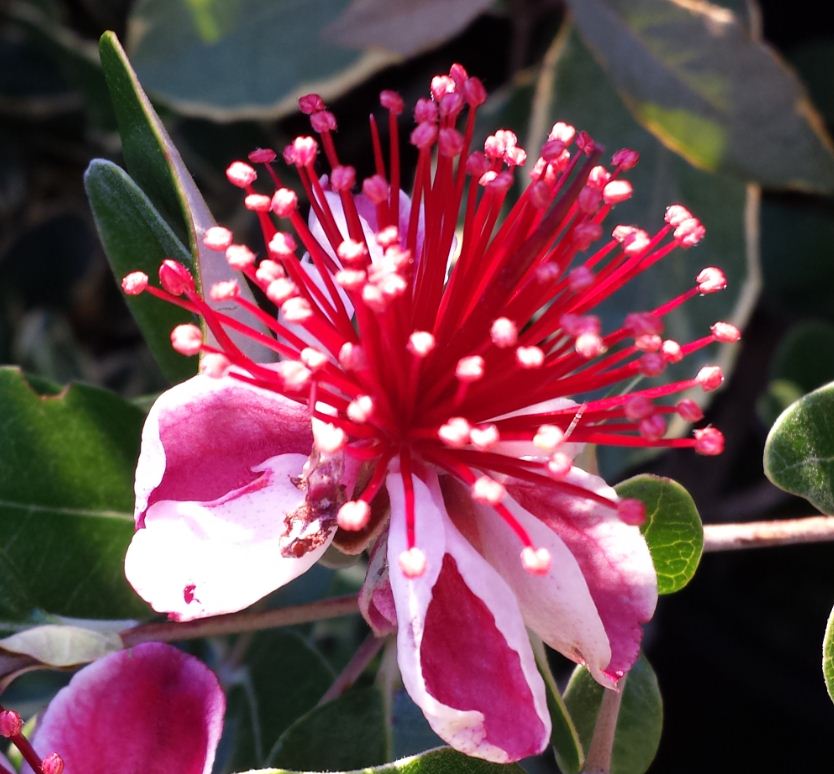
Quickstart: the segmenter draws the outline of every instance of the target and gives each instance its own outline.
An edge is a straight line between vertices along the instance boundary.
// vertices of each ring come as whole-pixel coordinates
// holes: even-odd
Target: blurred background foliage
[[[675,338],[694,339],[715,319],[730,319],[746,329],[741,351],[721,356],[732,377],[707,412],[728,438],[727,452],[718,460],[674,453],[646,461],[620,455],[600,461],[610,477],[622,478],[635,467],[675,478],[691,492],[706,523],[803,514],[809,507],[772,487],[762,476],[761,453],[767,430],[785,405],[834,377],[834,158],[828,133],[834,123],[834,27],[814,2],[647,0],[5,0],[0,15],[0,359],[61,384],[77,380],[135,397],[163,390],[167,382],[140,335],[110,274],[85,198],[81,176],[93,156],[121,160],[116,123],[98,60],[97,39],[105,29],[115,30],[217,220],[257,242],[256,225],[224,178],[225,167],[255,146],[280,147],[309,126],[295,110],[296,97],[314,89],[325,97],[338,118],[340,150],[363,177],[372,168],[366,121],[382,88],[397,88],[409,104],[425,93],[429,78],[458,61],[483,79],[492,95],[480,121],[483,135],[501,126],[514,129],[532,153],[557,119],[585,128],[612,151],[626,144],[641,151],[634,200],[616,211],[617,220],[656,228],[666,203],[682,201],[703,219],[709,236],[695,256],[676,256],[617,298],[607,311],[611,319],[684,290],[700,265],[724,266],[733,283],[728,292],[694,304],[669,322]],[[824,762],[834,713],[819,676],[819,645],[834,589],[830,550],[823,546],[706,557],[693,583],[660,609],[645,646],[664,693],[665,729],[652,772],[804,770]],[[324,570],[306,583],[322,587],[286,592],[314,598],[343,579]],[[344,639],[320,629],[318,640],[331,648],[331,665],[345,662]],[[288,634],[273,647],[310,659]],[[246,754],[226,749],[227,761],[246,760]],[[313,706],[300,698],[299,713]]]

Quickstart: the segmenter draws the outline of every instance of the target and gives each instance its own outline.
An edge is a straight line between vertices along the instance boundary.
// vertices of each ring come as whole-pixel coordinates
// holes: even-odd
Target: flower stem
[[[608,774],[611,770],[611,765],[614,741],[617,724],[626,678],[622,678],[618,691],[606,689],[604,690],[591,742],[588,750],[583,774]]]
[[[351,659],[321,698],[317,704],[321,705],[340,697],[359,678],[387,640],[385,637],[378,637],[371,632],[356,651]]]
[[[759,548],[795,544],[834,541],[834,516],[811,516],[795,519],[751,522],[746,523],[712,524],[704,526],[704,552],[712,552],[738,550],[749,548]]]
[[[126,648],[144,642],[172,642],[194,639],[202,637],[256,631],[340,617],[357,612],[356,595],[345,595],[301,605],[291,606],[273,610],[249,611],[185,622],[154,622],[140,625],[121,631],[120,636]]]

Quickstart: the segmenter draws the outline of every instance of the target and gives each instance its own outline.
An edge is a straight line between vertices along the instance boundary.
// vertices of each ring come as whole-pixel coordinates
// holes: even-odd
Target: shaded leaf
[[[418,3],[408,0],[353,0],[343,13],[325,28],[324,35],[335,42],[351,48],[378,47],[403,56],[412,56],[440,43],[461,31],[481,13],[492,5],[492,0],[422,0]]]
[[[443,743],[429,725],[420,708],[416,705],[407,692],[401,689],[395,692],[392,698],[391,717],[391,729],[393,740],[393,755],[398,758],[423,752],[435,748]]]
[[[129,19],[128,46],[138,74],[151,93],[183,114],[204,117],[219,121],[274,118],[294,111],[298,96],[314,91],[331,100],[399,57],[381,50],[382,41],[372,50],[360,52],[336,45],[321,32],[349,6],[349,0],[231,0],[200,2],[185,0],[141,0],[134,6]]]
[[[620,496],[640,500],[646,506],[646,521],[641,529],[650,551],[657,575],[659,594],[667,594],[678,591],[687,585],[696,572],[703,550],[703,528],[699,514],[692,498],[683,486],[671,479],[645,474],[632,478],[617,485],[616,490]]]
[[[663,705],[656,676],[646,657],[641,655],[625,679],[624,691],[616,728],[612,757],[611,774],[642,774],[647,771],[656,754],[659,745],[663,721]],[[604,689],[596,683],[584,667],[578,667],[574,670],[565,693],[565,701],[578,730],[581,740],[587,748],[591,741]],[[564,769],[567,774],[575,774],[576,769]]]
[[[270,763],[291,769],[310,770],[346,770],[380,764],[389,757],[385,712],[382,694],[377,687],[355,688],[337,699],[317,707],[296,721],[282,734],[270,755]]]
[[[669,147],[703,169],[725,172],[772,187],[789,187],[826,192],[834,190],[834,157],[831,142],[801,83],[767,46],[754,40],[743,22],[732,11],[709,3],[693,3],[682,0],[569,0],[577,26],[636,117]]]
[[[766,441],[764,453],[764,471],[768,478],[777,486],[786,491],[803,497],[824,513],[834,514],[834,384],[829,384],[810,393],[793,404],[781,414],[771,429]]]
[[[827,623],[823,643],[823,651],[822,668],[827,690],[830,698],[834,701],[834,610],[832,610]]]
[[[24,630],[0,640],[0,650],[16,654],[30,656],[43,664],[54,667],[69,667],[91,662],[112,652],[122,649],[123,645],[117,631],[98,631],[78,626],[48,624]]]
[[[109,392],[77,384],[55,395],[38,395],[16,368],[0,368],[0,436],[0,555],[0,620],[26,621],[37,608],[70,616],[116,618],[146,615],[147,607],[135,596],[123,577],[123,557],[133,532],[133,473],[144,415],[140,410]]]
[[[98,159],[91,162],[84,176],[85,188],[98,231],[114,275],[119,279],[134,270],[144,271],[151,278],[155,277],[159,266],[167,256],[191,267],[191,256],[143,192],[123,170],[109,161]],[[147,294],[124,297],[164,375],[171,381],[180,381],[197,373],[197,359],[184,357],[171,348],[170,332],[176,324],[195,321],[194,315],[173,305],[163,303]]]

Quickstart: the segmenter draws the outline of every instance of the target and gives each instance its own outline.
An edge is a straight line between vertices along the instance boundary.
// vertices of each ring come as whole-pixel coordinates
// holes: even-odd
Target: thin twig
[[[273,610],[249,611],[185,622],[158,622],[139,625],[123,631],[119,634],[126,648],[144,642],[175,642],[203,637],[263,630],[339,617],[357,612],[357,600],[355,595],[345,595],[301,605],[291,606]]]
[[[795,544],[834,541],[834,516],[813,516],[794,519],[725,524],[712,524],[704,526],[704,552],[712,552],[759,548]]]
[[[380,650],[387,639],[370,633],[356,651],[348,663],[321,698],[318,704],[324,704],[337,698],[350,688],[362,674]]]
[[[610,770],[615,736],[620,708],[626,679],[622,679],[617,691],[605,689],[597,716],[592,738],[588,751],[583,774],[609,774]]]

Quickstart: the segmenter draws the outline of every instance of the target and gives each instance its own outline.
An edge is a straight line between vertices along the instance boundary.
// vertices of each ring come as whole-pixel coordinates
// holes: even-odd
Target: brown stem
[[[340,697],[361,675],[385,643],[385,637],[377,637],[371,632],[358,648],[349,662],[320,699],[319,706]]]
[[[610,770],[616,729],[625,683],[625,678],[620,681],[619,690],[604,690],[585,764],[582,774],[609,774]]]
[[[704,552],[712,552],[759,548],[804,543],[834,541],[834,516],[813,516],[794,519],[725,524],[712,524],[704,526]]]
[[[142,624],[123,631],[119,634],[126,648],[144,642],[174,642],[210,636],[256,631],[339,617],[357,612],[357,600],[355,595],[346,595],[305,604],[271,610],[247,611],[186,622],[158,622]]]

